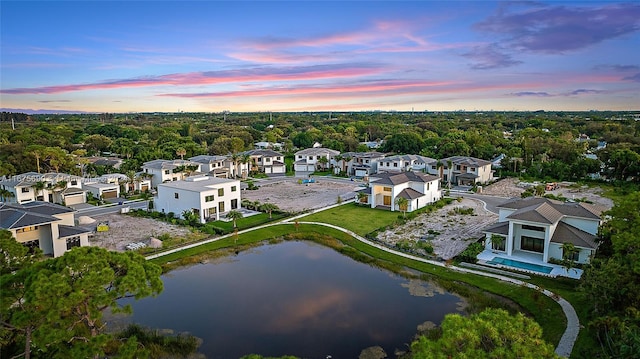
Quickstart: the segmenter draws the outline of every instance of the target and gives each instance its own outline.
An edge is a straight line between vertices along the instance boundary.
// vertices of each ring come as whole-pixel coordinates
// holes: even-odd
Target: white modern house
[[[0,181],[0,189],[4,189],[12,194],[4,200],[19,203],[23,203],[33,201],[42,201],[54,203],[63,203],[66,205],[72,205],[82,203],[86,203],[86,193],[82,187],[82,178],[78,176],[62,173],[48,173],[42,174],[35,172],[26,173],[5,178]]]
[[[511,200],[499,206],[499,221],[483,229],[486,236],[485,247],[485,252],[507,258],[525,257],[529,259],[534,259],[542,263],[548,263],[550,259],[563,260],[563,243],[572,243],[578,251],[572,254],[572,260],[578,263],[588,263],[598,247],[596,241],[598,229],[601,223],[601,217],[602,209],[592,205],[583,203],[566,203],[539,197]]]
[[[299,151],[294,154],[294,169],[296,177],[305,177],[317,170],[328,169],[334,157],[341,153],[338,151],[321,147],[314,147]]]
[[[195,176],[189,177],[184,180],[174,181],[159,184],[157,188],[157,194],[154,199],[154,206],[155,210],[163,213],[173,212],[174,216],[182,218],[182,212],[189,211],[198,215],[201,223],[206,223],[207,220],[218,220],[223,213],[240,208],[241,201],[240,181],[234,179],[218,178],[206,176]]]
[[[201,172],[209,175],[210,176],[222,178],[232,178],[236,176],[242,176],[242,174],[246,175],[248,172],[248,164],[238,161],[237,165],[237,169],[230,156],[210,155],[200,155],[188,158],[190,161],[199,163],[201,167]]]
[[[53,203],[38,201],[32,201],[24,204],[11,203],[0,203],[0,228],[10,231],[16,241],[30,248],[40,248],[45,255],[58,257],[74,247],[89,246],[88,236],[91,230],[74,225],[74,210]]]
[[[428,157],[417,155],[395,155],[393,156],[389,156],[382,159],[378,162],[378,172],[393,172],[416,171],[424,171],[428,163],[436,160]]]
[[[468,186],[472,186],[476,184],[484,184],[490,182],[494,179],[491,161],[465,156],[453,156],[437,160],[432,160],[427,163],[427,173],[439,176],[443,181],[455,185]],[[448,167],[451,163],[451,168]]]
[[[378,166],[380,161],[385,158],[385,154],[377,152],[347,152],[334,156],[332,163],[334,166],[334,173],[338,174],[342,172],[349,176],[354,176],[358,178],[368,178],[369,176],[378,172]]]
[[[151,183],[152,187],[156,187],[161,183],[169,181],[175,181],[182,180],[190,174],[201,172],[201,164],[197,162],[177,159],[173,160],[167,160],[159,159],[146,162],[141,166],[143,172],[151,176]]]
[[[365,195],[360,198],[355,200],[368,205],[372,208],[377,208],[388,209],[392,211],[400,210],[396,202],[397,198],[401,197],[408,200],[407,212],[412,212],[438,200],[441,199],[442,193],[439,186],[440,182],[439,177],[417,172],[403,172],[399,173],[380,173],[373,175],[370,179],[369,187],[359,191]]]

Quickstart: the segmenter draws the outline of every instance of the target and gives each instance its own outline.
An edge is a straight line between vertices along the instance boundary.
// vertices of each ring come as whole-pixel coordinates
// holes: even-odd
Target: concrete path
[[[466,268],[454,266],[448,266],[442,262],[427,259],[400,252],[379,244],[372,242],[365,238],[351,231],[341,227],[329,224],[317,222],[306,222],[300,221],[297,223],[306,224],[311,224],[329,227],[346,233],[366,244],[396,255],[440,267],[446,267],[457,272],[474,274],[493,278],[518,285],[522,285],[540,291],[547,296],[557,301],[561,307],[567,319],[567,326],[563,335],[555,351],[557,355],[564,357],[569,357],[571,353],[579,332],[580,328],[579,320],[575,311],[569,302],[558,296],[554,293],[547,290],[542,290],[537,286],[521,280],[497,274]],[[238,234],[241,234],[267,227],[278,225],[291,225],[297,220],[312,213],[346,204],[351,202],[345,202],[320,209],[284,220],[280,222],[268,224],[239,231]],[[146,257],[147,260],[153,259],[180,251],[216,241],[233,236],[235,234],[229,234],[207,240]]]

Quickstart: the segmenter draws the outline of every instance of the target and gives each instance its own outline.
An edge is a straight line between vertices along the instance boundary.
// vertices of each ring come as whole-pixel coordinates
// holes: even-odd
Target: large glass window
[[[579,251],[574,251],[567,253],[563,248],[563,257],[572,261],[579,261]]]
[[[66,245],[68,251],[74,247],[80,247],[80,237],[78,236],[77,236],[70,238],[66,239]]]
[[[544,239],[524,236],[522,236],[521,239],[521,249],[524,250],[532,251],[541,253],[544,252]]]
[[[209,196],[205,196],[205,202],[210,202],[214,200],[214,195],[207,195]]]
[[[544,232],[545,230],[545,228],[543,227],[534,226],[530,225],[522,225],[522,229],[536,231]]]

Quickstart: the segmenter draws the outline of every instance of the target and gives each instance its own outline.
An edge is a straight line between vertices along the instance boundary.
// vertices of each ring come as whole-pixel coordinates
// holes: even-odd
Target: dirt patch
[[[110,214],[106,215],[91,217],[96,219],[96,223],[109,221],[109,230],[105,232],[96,232],[90,242],[93,245],[116,251],[124,251],[127,244],[141,242],[148,244],[151,237],[158,237],[163,234],[167,233],[173,237],[179,237],[186,236],[190,233],[189,229],[152,219],[136,217],[120,214]]]
[[[282,210],[293,213],[297,213],[329,206],[338,202],[338,196],[343,201],[355,198],[355,191],[362,188],[358,187],[356,183],[334,182],[330,180],[320,179],[314,183],[304,184],[300,184],[295,180],[291,179],[275,183],[263,185],[256,190],[246,190],[242,192],[242,198],[263,203],[271,203],[276,205]]]
[[[423,214],[399,227],[379,233],[378,239],[387,243],[394,244],[402,240],[408,239],[413,241],[426,240],[433,246],[435,255],[446,260],[451,259],[467,248],[467,246],[483,236],[481,229],[498,220],[498,215],[484,209],[484,204],[480,201],[464,197],[460,202],[456,201],[430,214]],[[455,208],[466,209],[473,209],[473,214],[462,214],[454,213]]]
[[[491,195],[510,198],[513,197],[520,197],[525,190],[525,188],[519,187],[516,185],[521,181],[516,178],[505,178],[483,188],[481,194],[486,195]]]

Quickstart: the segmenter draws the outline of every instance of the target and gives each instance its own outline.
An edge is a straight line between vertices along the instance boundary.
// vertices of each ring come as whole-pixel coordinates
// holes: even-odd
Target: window
[[[236,199],[232,199],[231,202],[231,209],[237,209],[238,207],[238,200]]]
[[[545,228],[543,227],[534,226],[530,225],[522,225],[522,229],[527,230],[529,230],[543,232],[545,231]]]
[[[72,184],[73,186],[77,185],[77,180],[72,180],[71,182],[71,186]]]
[[[542,253],[544,252],[544,239],[524,236],[522,236],[521,239],[521,249],[524,250],[532,251]]]
[[[214,195],[207,195],[209,196],[205,196],[205,202],[209,202],[214,201]]]
[[[392,188],[391,190],[391,187],[383,187],[383,191],[387,192],[391,192]]]
[[[32,253],[34,252],[36,248],[40,248],[39,239],[35,239],[37,240],[28,241],[23,243],[23,245],[29,248],[29,252]]]
[[[179,199],[179,193],[174,193],[174,197],[175,199]]]
[[[503,237],[495,235],[493,235],[491,239],[492,249],[494,250],[505,251],[505,249],[506,239]]]
[[[21,233],[30,232],[38,229],[40,227],[38,226],[31,226],[22,228],[16,230],[16,233]]]
[[[168,170],[166,170],[165,169],[164,174],[168,174],[166,175],[170,174],[170,171]]]
[[[224,190],[223,188],[219,188],[218,191],[218,195],[219,197],[224,196]]]
[[[471,168],[470,170],[473,172],[475,172],[476,168]]]
[[[394,162],[393,165],[394,167],[398,167],[398,163]]]
[[[579,251],[578,251],[567,253],[566,254],[563,248],[563,258],[565,258],[575,262],[579,261]]]
[[[30,192],[30,188],[28,187],[22,187],[21,190],[22,193],[28,193]]]
[[[316,158],[318,160],[319,160],[321,156],[317,155]]]
[[[219,212],[221,212],[221,213],[225,211],[225,206],[224,202],[219,202],[218,208],[219,206]]]
[[[302,159],[304,157],[302,155],[298,155],[298,159]]]
[[[265,158],[265,162],[269,162],[272,160],[269,158]]]
[[[277,156],[276,159],[277,161],[281,161],[281,156]]]
[[[437,166],[433,165],[430,167],[434,170],[437,168],[435,167]]]
[[[231,192],[235,192],[237,188],[235,187],[237,186],[232,186],[231,188]]]
[[[430,187],[430,183],[427,183],[427,191],[429,191]]]
[[[80,247],[80,237],[78,236],[77,236],[70,238],[66,239],[66,247],[68,251],[74,247]]]

